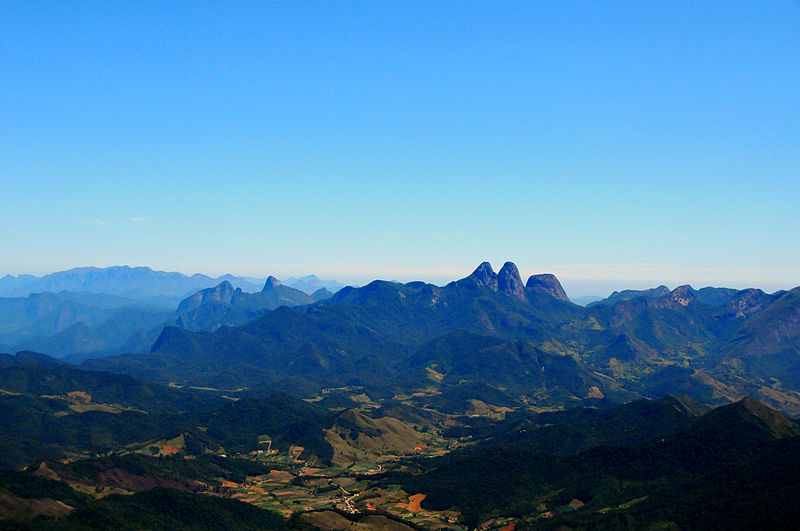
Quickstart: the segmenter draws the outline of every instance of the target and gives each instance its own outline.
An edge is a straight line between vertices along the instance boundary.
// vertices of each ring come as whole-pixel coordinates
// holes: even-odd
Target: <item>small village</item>
[[[244,483],[221,482],[220,492],[227,496],[277,512],[288,518],[297,513],[307,513],[310,519],[331,517],[324,514],[314,515],[332,510],[352,515],[369,514],[384,514],[429,529],[466,529],[458,525],[460,514],[454,511],[437,512],[424,510],[421,505],[426,495],[404,492],[399,485],[386,485],[376,480],[388,470],[402,466],[403,457],[381,463],[369,462],[355,462],[346,468],[332,466],[323,468],[311,466],[301,458],[304,448],[293,444],[285,453],[272,448],[272,441],[263,439],[264,449],[233,457],[252,459],[269,466],[272,470],[268,475],[248,477]],[[412,455],[418,455],[431,450],[425,445],[417,445]]]

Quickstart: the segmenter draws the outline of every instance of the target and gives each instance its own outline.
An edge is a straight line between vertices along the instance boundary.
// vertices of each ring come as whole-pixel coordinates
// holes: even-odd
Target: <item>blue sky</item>
[[[612,288],[685,283],[777,288],[800,285],[800,3],[796,2],[187,2],[4,2],[0,19],[0,273],[41,273],[82,265],[131,264],[187,272],[287,275],[313,273],[350,281],[384,278],[442,281],[468,273],[480,261],[514,260],[525,274],[554,271],[572,294],[602,293]]]

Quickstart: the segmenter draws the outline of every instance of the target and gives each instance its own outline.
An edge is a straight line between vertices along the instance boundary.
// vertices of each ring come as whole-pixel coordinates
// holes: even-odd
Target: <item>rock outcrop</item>
[[[511,262],[506,262],[498,274],[497,279],[498,291],[520,300],[526,300],[525,290],[517,266]]]
[[[542,291],[549,294],[557,299],[565,302],[569,302],[569,299],[558,279],[552,274],[538,274],[530,276],[526,284],[526,288]]]

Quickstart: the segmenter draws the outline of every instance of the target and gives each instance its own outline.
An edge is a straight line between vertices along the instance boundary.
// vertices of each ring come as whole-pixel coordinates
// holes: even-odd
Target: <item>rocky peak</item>
[[[526,288],[530,288],[540,290],[549,294],[555,298],[562,301],[569,302],[569,299],[562,286],[556,276],[552,274],[538,274],[530,276],[526,284]]]
[[[670,296],[673,301],[685,307],[692,303],[695,299],[695,290],[689,285],[683,285],[676,288],[671,292]]]
[[[738,318],[744,318],[749,316],[762,310],[772,301],[772,297],[759,289],[750,288],[738,292],[728,305],[728,315]]]
[[[511,262],[506,262],[501,269],[497,277],[497,287],[499,291],[517,299],[522,300],[526,299],[524,287],[517,266]]]
[[[276,288],[281,285],[281,283],[278,279],[273,276],[269,276],[266,281],[264,286],[262,290],[262,292],[269,291]]]
[[[498,279],[497,275],[493,270],[491,264],[487,262],[483,262],[478,267],[468,278],[481,286],[485,286],[495,291],[498,289]]]
[[[222,282],[213,289],[213,295],[220,298],[220,300],[230,299],[235,291],[234,286],[227,280]]]
[[[212,302],[230,303],[237,291],[231,283],[227,281],[223,281],[218,285],[212,288],[201,290],[181,301],[177,309],[178,314],[194,309],[205,303]]]

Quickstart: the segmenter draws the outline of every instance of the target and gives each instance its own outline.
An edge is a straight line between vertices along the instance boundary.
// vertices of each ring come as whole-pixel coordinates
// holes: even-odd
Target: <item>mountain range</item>
[[[0,296],[0,351],[35,350],[74,360],[126,352],[147,352],[165,325],[173,325],[197,331],[242,324],[282,305],[292,306],[312,303],[333,294],[322,286],[311,294],[283,285],[273,277],[269,277],[263,288],[252,279],[227,275],[215,279],[204,275],[187,276],[176,273],[166,273],[144,268],[113,267],[105,269],[81,268],[40,277],[26,276],[0,278],[0,294],[18,293],[18,296]],[[318,277],[313,276],[300,278],[310,287]],[[334,288],[339,284],[335,281],[319,281]]]
[[[171,302],[174,298],[182,298],[197,290],[213,287],[225,281],[246,292],[258,292],[261,286],[261,279],[238,276],[228,274],[217,277],[200,274],[187,275],[175,272],[157,271],[147,267],[113,266],[104,268],[92,267],[80,267],[39,276],[25,274],[19,275],[6,275],[0,278],[0,297],[26,297],[32,293],[47,292],[88,292],[119,296],[144,302],[159,303]],[[310,295],[323,287],[333,293],[345,286],[339,282],[331,279],[322,279],[315,274],[301,277],[291,277],[282,282],[287,286],[300,290]]]
[[[194,385],[275,387],[298,386],[309,391],[332,385],[363,385],[378,396],[432,389],[436,395],[416,401],[446,401],[449,395],[463,397],[466,388],[475,400],[491,399],[496,403],[565,404],[607,396],[617,400],[679,392],[709,403],[722,403],[752,395],[786,411],[800,411],[798,320],[800,289],[770,294],[757,290],[679,287],[675,289],[632,293],[585,308],[570,303],[557,279],[551,275],[533,275],[524,283],[515,265],[509,262],[497,273],[485,262],[469,276],[441,287],[421,282],[401,283],[376,281],[359,288],[348,287],[317,303],[277,309],[240,326],[222,328],[210,334],[166,327],[148,354],[114,356],[87,361],[85,367],[126,373],[156,381],[177,381]]]
[[[77,353],[109,354],[123,351],[138,352],[149,349],[152,339],[148,341],[146,332],[165,324],[172,313],[168,307],[146,303],[117,296],[84,292],[63,292],[56,293],[34,293],[25,297],[0,298],[0,351],[34,350],[60,357]]]
[[[800,520],[797,508],[800,392],[800,288],[778,292],[685,286],[620,291],[585,307],[572,303],[555,275],[543,273],[524,278],[512,262],[497,270],[483,262],[468,276],[443,285],[381,281],[331,292],[325,286],[309,294],[270,277],[252,293],[225,279],[192,292],[169,306],[116,294],[63,291],[0,299],[0,339],[12,348],[32,346],[46,354],[25,351],[0,356],[0,527],[18,529],[379,529],[792,529]]]
[[[151,302],[172,302],[184,297],[197,290],[215,286],[224,280],[247,291],[258,291],[258,280],[230,275],[214,278],[201,274],[196,274],[189,276],[175,272],[155,271],[148,267],[113,266],[105,268],[83,267],[53,273],[38,277],[31,275],[6,275],[0,279],[0,297],[27,296],[32,293],[69,291],[74,292],[88,292],[114,295]]]
[[[291,277],[283,281],[284,285],[297,289],[311,295],[323,288],[332,293],[334,293],[345,287],[345,285],[335,280],[330,279],[326,280],[312,274],[301,277]]]
[[[181,301],[175,312],[175,322],[178,327],[188,330],[199,331],[212,331],[222,326],[234,326],[246,323],[270,311],[282,306],[295,306],[306,305],[329,297],[333,294],[325,288],[319,288],[310,295],[300,290],[284,285],[274,277],[269,276],[260,292],[248,293],[226,281],[214,287],[201,290]]]

